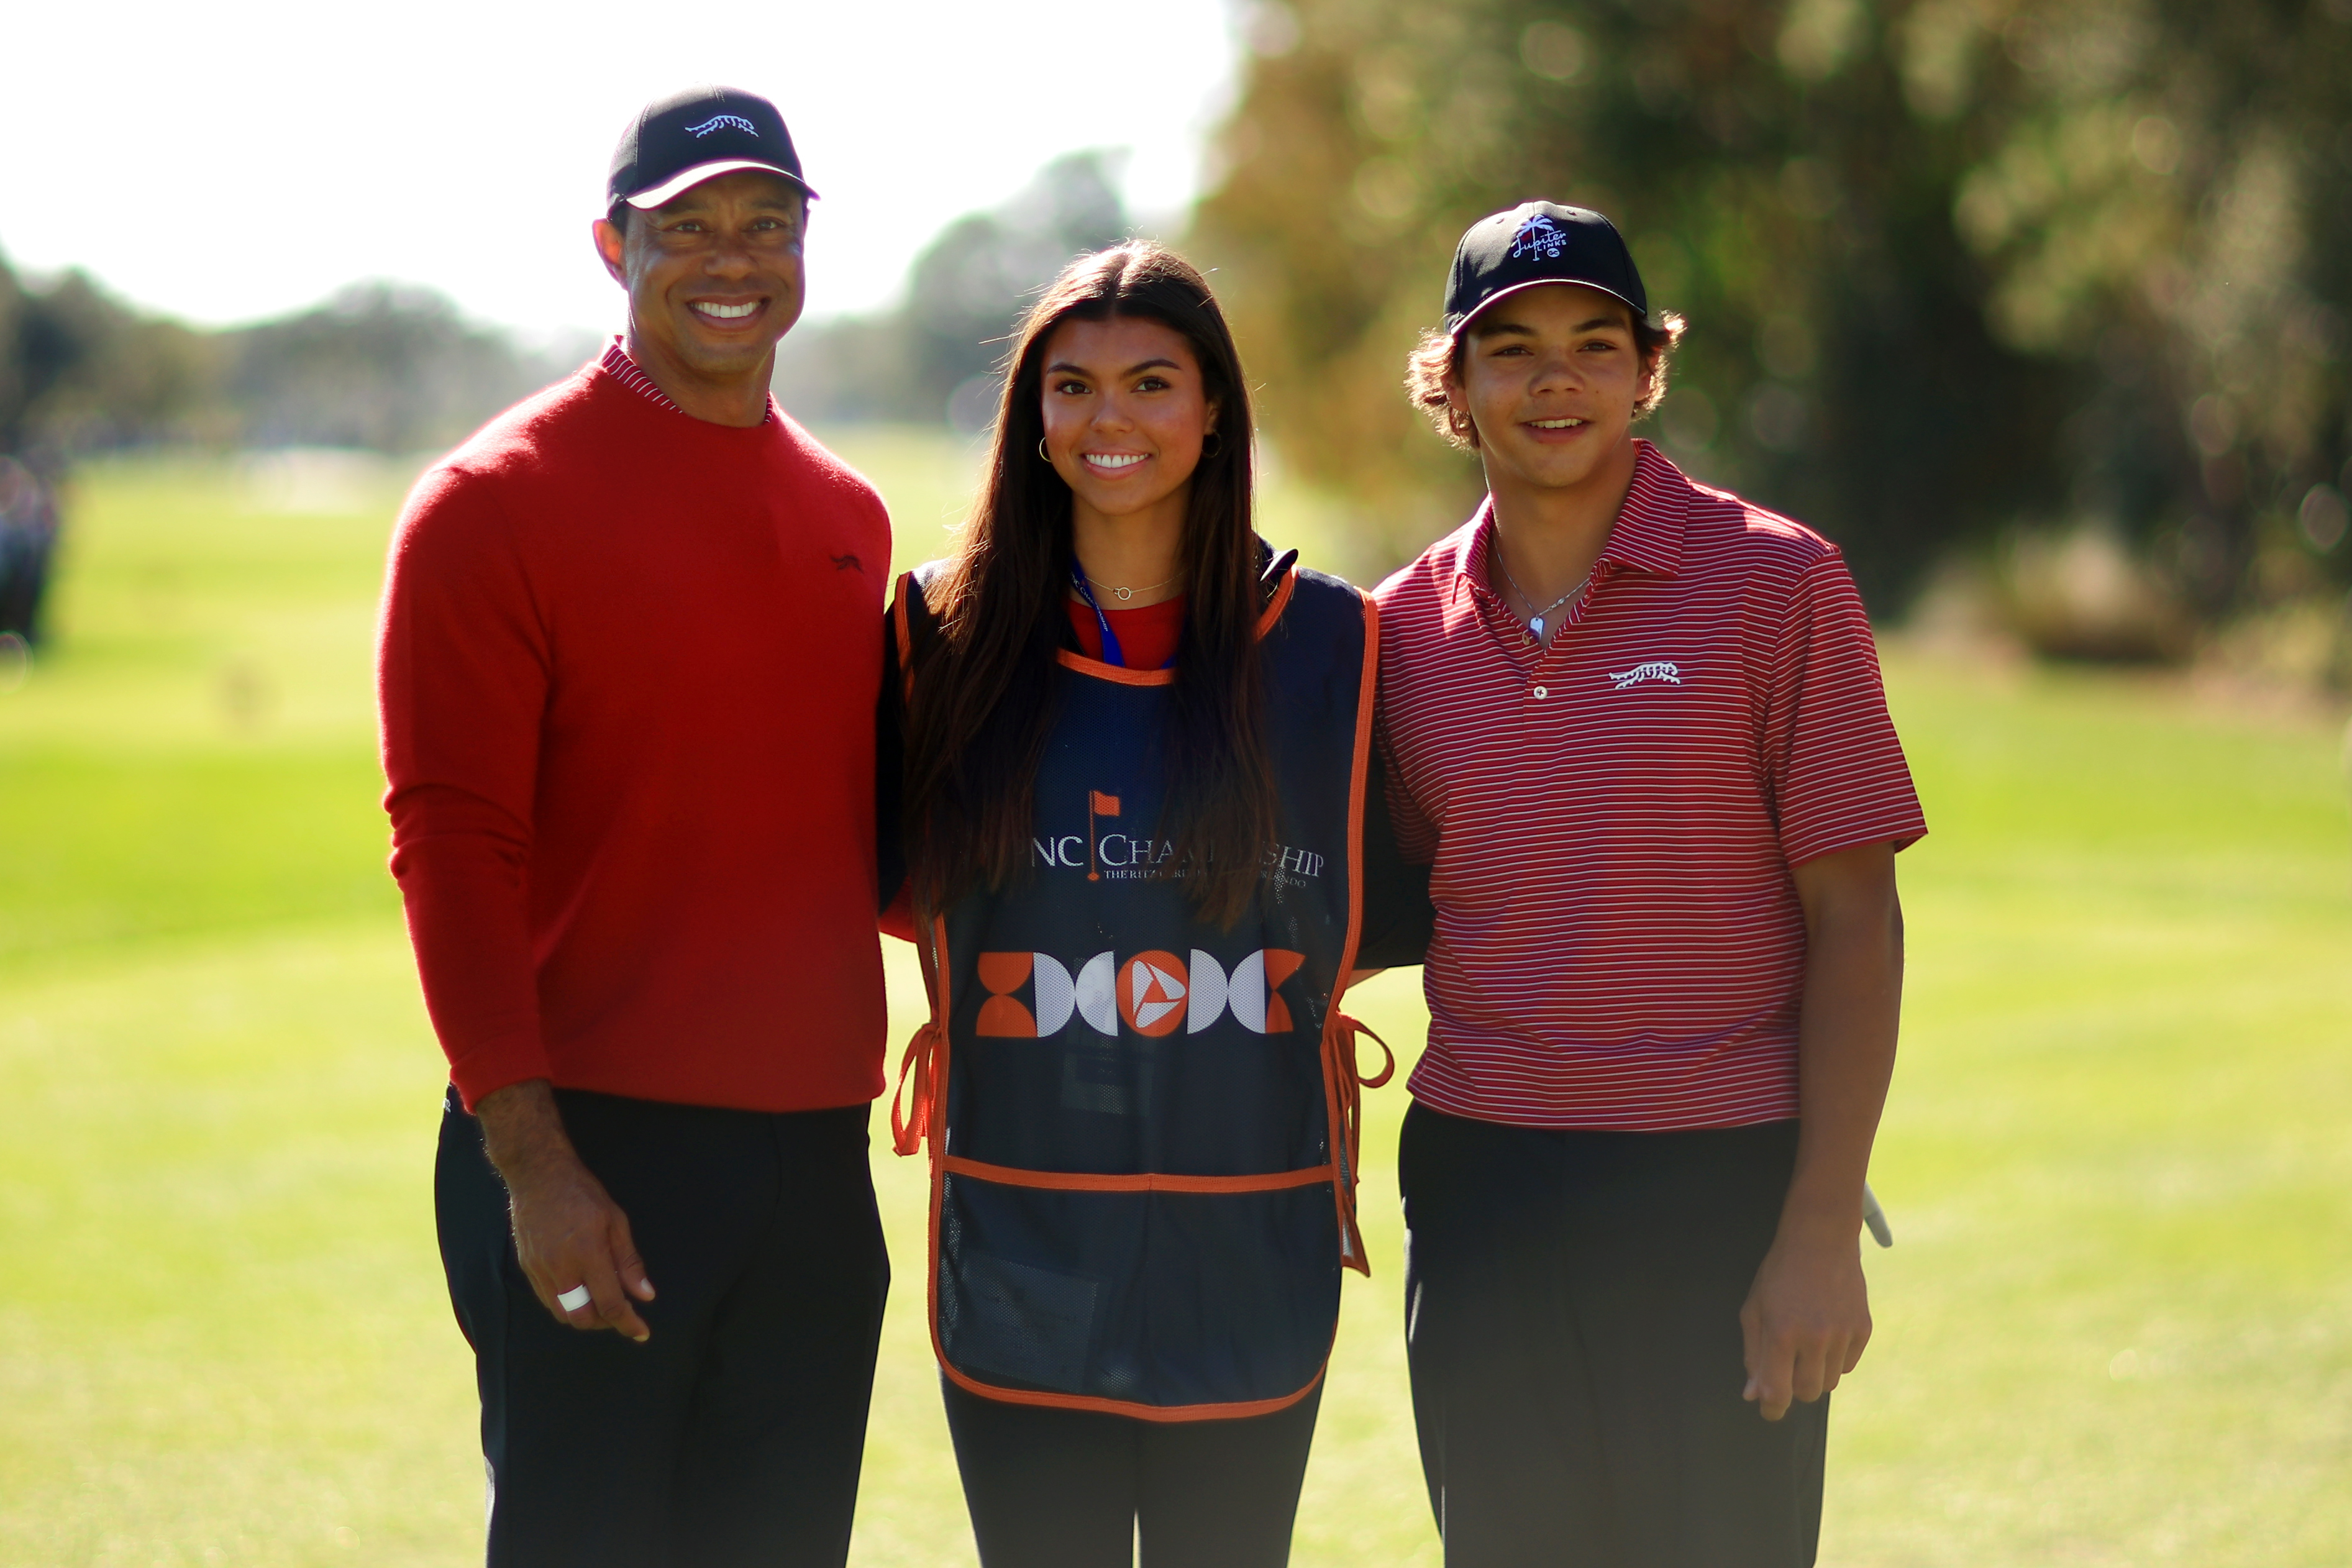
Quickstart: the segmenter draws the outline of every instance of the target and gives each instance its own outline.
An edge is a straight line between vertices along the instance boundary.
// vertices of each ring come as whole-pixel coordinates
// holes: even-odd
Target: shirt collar
[[[663,408],[674,413],[685,413],[660,388],[625,350],[624,336],[616,333],[609,341],[600,361],[601,368],[623,384]],[[761,423],[772,425],[777,416],[772,399]]]
[[[1612,566],[1667,576],[1679,574],[1692,492],[1690,483],[1678,468],[1649,441],[1636,439],[1636,472],[1595,569]],[[1491,494],[1482,501],[1455,552],[1454,575],[1475,588],[1486,588],[1494,532]]]

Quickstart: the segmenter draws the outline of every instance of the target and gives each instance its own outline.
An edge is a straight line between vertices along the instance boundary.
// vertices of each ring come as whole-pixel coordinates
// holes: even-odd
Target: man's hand
[[[1793,868],[1792,878],[1805,917],[1808,944],[1799,1035],[1800,1136],[1794,1169],[1775,1238],[1758,1271],[1741,1313],[1748,1379],[1744,1394],[1769,1422],[1783,1418],[1791,1401],[1817,1401],[1856,1366],[1871,1334],[1871,1323],[1859,1250],[1863,1190],[1874,1133],[1895,1061],[1903,963],[1903,931],[1891,844],[1877,842],[1822,856]]]
[[[1856,1225],[1841,1229],[1834,1222],[1795,1228],[1786,1217],[1758,1273],[1740,1314],[1748,1379],[1742,1397],[1757,1404],[1764,1420],[1781,1420],[1792,1400],[1815,1402],[1857,1365],[1873,1331],[1861,1261]]]
[[[581,1160],[566,1134],[548,1080],[535,1079],[498,1089],[477,1104],[488,1152],[509,1191],[511,1221],[518,1257],[536,1296],[555,1318],[581,1330],[611,1329],[642,1343],[651,1333],[631,1300],[651,1301],[656,1295],[634,1245],[627,1217]],[[568,1310],[558,1298],[584,1287],[590,1299]]]

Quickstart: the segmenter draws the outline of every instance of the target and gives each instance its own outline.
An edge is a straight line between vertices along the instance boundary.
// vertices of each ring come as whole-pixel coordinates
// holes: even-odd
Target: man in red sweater
[[[707,88],[649,105],[621,139],[594,243],[628,300],[628,331],[576,376],[507,412],[421,479],[394,533],[380,636],[380,708],[394,856],[427,1003],[452,1072],[436,1179],[440,1240],[457,1313],[478,1358],[492,1564],[835,1563],[845,1559],[887,1270],[866,1160],[868,1103],[880,1089],[884,1003],[877,931],[875,716],[890,531],[879,497],[775,407],[768,393],[775,344],[802,310],[808,191],[781,116],[764,99]]]

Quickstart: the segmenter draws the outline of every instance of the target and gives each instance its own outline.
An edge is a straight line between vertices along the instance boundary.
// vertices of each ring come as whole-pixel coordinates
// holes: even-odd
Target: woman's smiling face
[[[1167,505],[1181,521],[1186,492],[1207,437],[1214,431],[1217,414],[1191,344],[1180,332],[1150,318],[1118,317],[1102,321],[1070,320],[1056,327],[1045,346],[1041,394],[1045,450],[1079,504],[1105,517],[1124,517]]]

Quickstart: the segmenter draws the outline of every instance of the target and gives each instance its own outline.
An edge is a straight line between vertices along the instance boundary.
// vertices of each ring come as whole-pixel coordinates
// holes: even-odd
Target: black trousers
[[[1297,1404],[1268,1415],[1229,1420],[1158,1423],[1100,1413],[1013,1405],[972,1394],[942,1377],[946,1409],[982,1568],[1127,1568],[1140,1542],[1142,1568],[1279,1568],[1287,1561],[1297,1507],[1319,1405],[1320,1383]]]
[[[842,1564],[847,1552],[888,1268],[867,1165],[867,1106],[782,1115],[666,1104],[559,1089],[565,1127],[584,1162],[625,1212],[657,1299],[638,1308],[652,1332],[647,1343],[562,1325],[534,1298],[515,1258],[505,1188],[484,1153],[478,1121],[459,1108],[453,1089],[445,1110],[435,1183],[440,1245],[457,1319],[475,1352],[490,1489],[488,1559],[493,1568],[688,1568]]]
[[[1409,1233],[1406,1285],[1409,1361],[1424,1472],[1450,1568],[1580,1563],[1601,1568],[1802,1568],[1815,1562],[1828,1402],[1793,1405],[1782,1422],[1768,1423],[1741,1397],[1746,1377],[1738,1311],[1774,1233],[1794,1162],[1796,1123],[1659,1133],[1547,1131],[1457,1119],[1414,1104],[1404,1119],[1399,1165]]]

